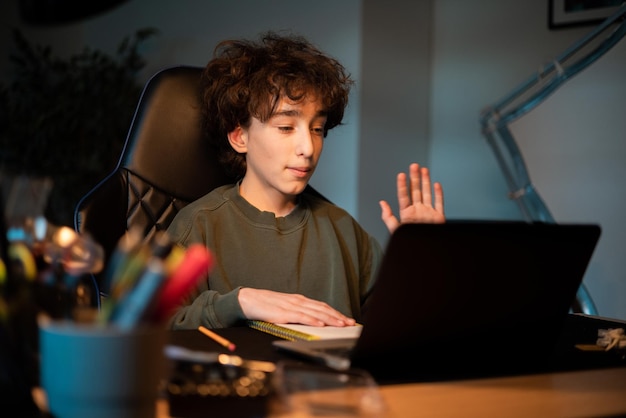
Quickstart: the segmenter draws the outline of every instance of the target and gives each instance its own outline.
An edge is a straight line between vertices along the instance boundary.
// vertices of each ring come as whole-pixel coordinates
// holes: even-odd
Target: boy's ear
[[[229,142],[234,150],[239,153],[247,153],[247,131],[240,126],[238,126],[232,131],[228,133],[228,138]]]

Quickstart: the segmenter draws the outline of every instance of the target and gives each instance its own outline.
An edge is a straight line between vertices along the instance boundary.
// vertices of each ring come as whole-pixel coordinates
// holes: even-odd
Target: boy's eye
[[[285,132],[289,132],[293,130],[294,129],[290,126],[278,126],[278,129],[281,131]]]
[[[324,128],[322,127],[316,127],[311,129],[312,132],[317,135],[323,136],[324,132]]]

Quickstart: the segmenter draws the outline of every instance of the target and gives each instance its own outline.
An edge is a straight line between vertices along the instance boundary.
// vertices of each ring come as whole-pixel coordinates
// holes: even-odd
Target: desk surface
[[[617,368],[508,377],[431,383],[419,383],[381,386],[380,390],[386,406],[384,417],[398,418],[422,416],[453,417],[466,416],[490,417],[495,416],[520,417],[555,417],[626,416],[626,368]],[[158,418],[170,418],[167,402],[163,399],[158,406]],[[275,412],[270,413],[268,417],[281,418],[291,416],[275,407]]]
[[[451,382],[429,383],[382,386],[381,390],[388,407],[388,416],[393,417],[425,416],[452,417],[464,416],[551,417],[570,417],[613,416],[626,414],[626,368],[542,374],[525,376],[471,380]]]

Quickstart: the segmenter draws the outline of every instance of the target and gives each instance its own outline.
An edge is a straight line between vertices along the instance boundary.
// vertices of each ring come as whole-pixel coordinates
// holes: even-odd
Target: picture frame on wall
[[[550,29],[557,29],[576,26],[582,26],[598,24],[613,14],[625,0],[549,0],[548,22]]]

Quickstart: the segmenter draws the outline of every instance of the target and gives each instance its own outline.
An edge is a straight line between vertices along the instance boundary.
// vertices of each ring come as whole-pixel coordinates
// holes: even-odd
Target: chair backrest
[[[119,161],[115,169],[80,200],[74,212],[74,226],[77,231],[89,233],[95,241],[103,246],[107,260],[121,237],[131,226],[138,225],[143,229],[146,239],[150,239],[157,231],[166,229],[181,208],[217,187],[235,181],[222,168],[202,129],[199,85],[202,68],[182,66],[160,70],[146,83],[140,99]],[[102,278],[96,274],[94,279],[99,292],[109,290],[102,288]]]

